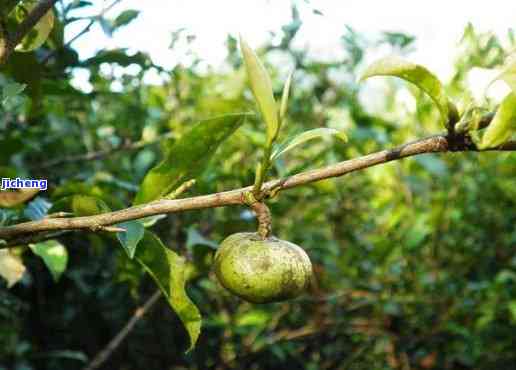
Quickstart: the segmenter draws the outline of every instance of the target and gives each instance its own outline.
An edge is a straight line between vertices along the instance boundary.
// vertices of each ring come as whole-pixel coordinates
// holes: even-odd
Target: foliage
[[[276,236],[303,246],[312,260],[316,278],[309,292],[294,301],[254,306],[231,295],[218,284],[211,269],[215,246],[230,234],[253,230],[256,222],[248,210],[232,207],[173,214],[119,225],[129,233],[77,232],[60,235],[57,240],[2,251],[0,298],[0,368],[51,369],[80,368],[119,332],[137,307],[159,287],[166,298],[144,317],[106,363],[105,368],[161,368],[420,369],[512,369],[516,363],[513,340],[516,323],[516,254],[514,168],[516,160],[512,155],[486,152],[444,156],[425,155],[376,167],[335,180],[327,180],[284,192],[270,201]],[[514,136],[514,99],[511,93],[503,102],[475,101],[466,83],[472,67],[501,68],[500,78],[512,86],[514,66],[507,57],[515,38],[502,42],[494,36],[466,27],[452,80],[441,83],[422,66],[403,64],[418,76],[366,67],[371,55],[386,50],[406,55],[414,48],[413,36],[389,32],[369,39],[348,27],[341,39],[346,58],[320,62],[291,44],[303,23],[295,6],[291,22],[274,35],[274,41],[242,58],[235,38],[229,37],[227,63],[232,69],[201,69],[198,56],[165,72],[143,53],[119,49],[101,50],[90,59],[80,60],[72,45],[63,44],[62,32],[90,2],[68,1],[56,11],[53,29],[39,49],[13,54],[0,72],[0,175],[49,179],[49,189],[30,202],[19,194],[0,208],[0,226],[36,219],[57,212],[92,215],[163,197],[189,179],[198,180],[188,195],[206,194],[252,184],[257,175],[279,177],[391,147],[442,130],[441,120],[450,123],[450,100],[464,116],[480,110],[496,110],[495,124],[484,130],[473,125],[465,129],[482,149],[497,145]],[[367,75],[387,74],[407,77],[433,99],[429,101],[417,88],[386,78],[383,98],[377,108],[368,103],[366,84],[355,82],[362,71]],[[136,18],[137,12],[126,10],[111,18],[104,14],[95,17],[109,34]],[[279,155],[316,134],[345,134],[349,142],[316,140]],[[147,85],[143,78],[153,71],[167,76],[167,84]],[[73,79],[79,69],[88,73],[88,86],[78,88]],[[53,160],[86,154],[106,154],[57,163]],[[261,115],[235,115],[228,119],[228,113],[253,111],[257,106]],[[287,61],[283,70],[274,61],[279,55]],[[139,143],[134,150],[124,150],[125,143]],[[261,171],[252,170],[256,163],[262,163]],[[179,31],[174,38],[190,38]],[[249,79],[254,95],[248,94]]]

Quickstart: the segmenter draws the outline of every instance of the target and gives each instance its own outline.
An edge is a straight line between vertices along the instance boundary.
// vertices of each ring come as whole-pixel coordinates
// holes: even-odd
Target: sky
[[[444,80],[450,77],[457,44],[466,25],[471,22],[477,31],[491,31],[505,40],[509,28],[516,28],[516,1],[504,0],[479,1],[449,0],[418,1],[398,0],[380,1],[376,0],[298,0],[303,26],[295,41],[295,46],[308,48],[313,55],[322,58],[330,58],[339,52],[339,39],[347,25],[370,38],[384,31],[404,32],[416,36],[416,51],[410,55],[409,60],[425,65]],[[112,38],[105,36],[99,26],[75,42],[74,47],[79,50],[81,58],[91,56],[97,49],[123,47],[148,52],[156,64],[168,67],[174,66],[180,57],[169,48],[171,32],[183,27],[196,36],[193,48],[208,64],[220,65],[225,55],[224,43],[228,33],[237,36],[240,32],[254,48],[268,39],[270,31],[277,31],[290,20],[290,10],[291,0],[181,0],[159,1],[123,0],[106,15],[114,17],[123,9],[136,9],[141,11],[139,17],[129,25],[116,32]],[[473,83],[481,87],[490,81],[494,72],[480,71],[473,76]],[[70,39],[84,26],[78,21],[68,28],[66,37]],[[93,15],[111,1],[96,0]],[[320,10],[323,15],[314,14],[311,9]]]

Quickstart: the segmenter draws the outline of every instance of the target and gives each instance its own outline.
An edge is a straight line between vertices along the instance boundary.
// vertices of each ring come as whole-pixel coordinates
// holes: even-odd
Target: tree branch
[[[97,232],[102,227],[154,215],[234,205],[245,205],[244,193],[252,190],[252,186],[213,194],[173,200],[163,199],[117,211],[90,216],[66,218],[48,218],[36,221],[27,222],[0,228],[0,239],[7,240],[7,244],[0,247],[6,248],[11,240],[29,234],[60,230],[74,230],[85,229]],[[349,173],[384,163],[420,154],[429,153],[467,151],[478,151],[474,145],[465,136],[459,137],[451,137],[443,135],[436,135],[405,144],[395,148],[374,153],[357,158],[344,161],[321,168],[299,173],[286,178],[269,181],[263,185],[262,192],[265,196],[272,191],[277,192],[325,179],[342,176]],[[516,142],[510,142],[498,147],[489,150],[508,151],[516,151]]]
[[[37,23],[54,5],[58,0],[41,0],[18,26],[16,30],[10,35],[8,35],[5,28],[0,36],[0,66],[5,63],[15,48],[23,38]]]
[[[111,355],[118,347],[133,329],[136,324],[155,303],[157,302],[161,295],[161,291],[157,290],[146,302],[144,305],[136,309],[133,315],[119,333],[114,337],[112,339],[105,348],[103,348],[83,370],[94,370],[100,367]]]
[[[68,156],[48,161],[34,166],[40,169],[44,169],[70,163],[86,161],[98,160],[120,151],[128,151],[141,149],[141,148],[155,144],[167,139],[173,138],[175,134],[171,133],[167,133],[156,138],[156,139],[148,141],[143,141],[129,142],[107,149],[89,152],[82,154]]]
[[[41,64],[46,64],[52,57],[56,56],[59,51],[69,46],[78,39],[88,32],[98,19],[104,16],[104,14],[110,10],[116,5],[123,0],[114,0],[112,3],[101,11],[100,14],[92,18],[88,24],[78,33],[63,45],[59,47],[48,53],[45,57],[41,62]]]

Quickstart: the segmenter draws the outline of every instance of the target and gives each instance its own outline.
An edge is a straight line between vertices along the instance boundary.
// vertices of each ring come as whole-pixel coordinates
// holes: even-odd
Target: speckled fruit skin
[[[297,297],[308,287],[312,276],[312,266],[309,258],[303,249],[292,243],[272,237],[261,239],[257,233],[237,233],[229,236],[221,243],[215,255],[214,264],[214,269],[218,279],[223,286],[234,294],[252,303],[265,303],[276,302]]]

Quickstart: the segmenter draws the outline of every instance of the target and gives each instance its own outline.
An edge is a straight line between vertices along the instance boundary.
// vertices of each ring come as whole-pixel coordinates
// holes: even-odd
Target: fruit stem
[[[272,230],[272,220],[271,213],[269,209],[266,204],[262,202],[257,200],[252,192],[244,193],[244,202],[253,210],[256,215],[258,222],[258,233],[261,238],[264,239],[268,238],[271,234]]]

